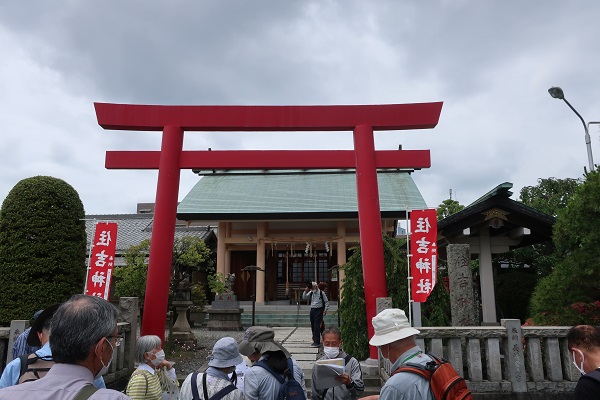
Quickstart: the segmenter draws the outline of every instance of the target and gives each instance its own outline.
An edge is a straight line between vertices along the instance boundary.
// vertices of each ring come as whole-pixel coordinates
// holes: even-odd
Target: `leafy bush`
[[[174,242],[172,260],[170,290],[173,299],[183,299],[186,292],[196,285],[191,278],[195,271],[211,272],[214,264],[214,254],[201,238],[186,236],[180,238],[176,238]],[[132,296],[138,296],[142,303],[145,296],[148,267],[148,260],[150,249],[150,241],[146,240],[137,245],[131,246],[125,254],[126,265],[114,268],[115,284],[115,297]]]
[[[141,306],[143,305],[145,296],[148,267],[148,259],[150,244],[150,240],[143,240],[140,244],[132,246],[127,250],[124,256],[126,262],[125,266],[114,267],[113,274],[115,281],[114,297],[139,297]]]
[[[600,171],[595,171],[587,174],[585,182],[576,188],[575,193],[568,202],[566,207],[559,212],[553,231],[553,239],[557,249],[565,257],[556,264],[551,274],[540,281],[536,287],[531,300],[531,308],[533,320],[536,324],[571,325],[592,322],[587,314],[579,312],[576,303],[593,304],[600,299],[600,248],[598,244],[600,240],[600,227],[597,222],[600,218]]]
[[[343,299],[338,308],[340,315],[341,324],[340,328],[344,342],[345,350],[359,359],[365,359],[369,356],[368,341],[368,324],[372,321],[367,321],[366,314],[364,287],[361,252],[360,248],[354,248],[352,254],[343,268],[345,272],[345,277],[343,281]],[[384,260],[386,271],[386,281],[388,296],[392,298],[392,307],[404,309],[408,313],[408,297],[406,241],[402,239],[397,239],[384,235]],[[444,289],[440,278],[429,297],[426,303],[422,303],[421,311],[422,315],[422,322],[424,326],[446,326],[450,324],[450,316],[449,295]]]
[[[193,303],[192,308],[199,311],[204,311],[205,307],[207,303],[206,293],[204,289],[204,285],[196,284],[191,289],[191,294],[190,299]]]
[[[29,319],[36,311],[54,303],[64,302],[73,294],[83,292],[86,268],[86,253],[85,212],[78,194],[70,185],[61,179],[45,176],[38,176],[22,180],[15,185],[3,202],[0,212],[0,324],[8,324],[13,319]]]
[[[223,293],[226,291],[226,286],[224,273],[217,272],[216,273],[209,275],[208,276],[208,285],[212,293],[216,294]]]

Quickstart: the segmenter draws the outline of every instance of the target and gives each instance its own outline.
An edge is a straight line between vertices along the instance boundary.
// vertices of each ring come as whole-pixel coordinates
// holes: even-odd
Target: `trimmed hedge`
[[[25,179],[17,183],[5,199],[0,210],[0,325],[8,325],[12,319],[30,319],[34,312],[49,305],[65,301],[73,294],[83,292],[86,267],[86,239],[83,204],[74,188],[61,179],[45,176],[37,176]]]

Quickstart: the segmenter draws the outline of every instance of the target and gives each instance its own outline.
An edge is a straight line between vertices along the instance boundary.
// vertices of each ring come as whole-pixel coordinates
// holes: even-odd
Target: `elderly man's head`
[[[370,345],[378,347],[384,357],[394,363],[401,354],[405,351],[416,345],[415,340],[415,335],[420,334],[419,330],[412,328],[404,311],[400,309],[385,309],[371,319],[374,330],[374,334],[370,341]]]
[[[95,375],[107,367],[110,362],[115,347],[119,345],[120,341],[117,334],[117,311],[115,307],[105,300],[99,297],[80,295],[76,295],[61,305],[53,316],[51,327],[51,348],[54,360],[58,363],[85,365]]]

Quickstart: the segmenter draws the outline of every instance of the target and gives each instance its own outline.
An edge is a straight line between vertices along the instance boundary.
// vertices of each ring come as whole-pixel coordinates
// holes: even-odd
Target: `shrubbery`
[[[77,192],[63,180],[46,176],[37,176],[25,179],[16,184],[4,201],[0,213],[0,324],[7,325],[13,319],[30,319],[34,312],[49,305],[65,301],[73,294],[83,292],[86,267],[86,241],[84,208]]]
[[[345,278],[343,282],[343,300],[340,304],[339,309],[341,324],[340,328],[344,342],[344,349],[350,354],[360,359],[365,359],[369,356],[368,339],[368,325],[372,321],[367,321],[365,303],[364,285],[361,254],[360,248],[355,248],[347,263],[342,267],[345,272]],[[384,235],[384,259],[386,270],[386,279],[388,296],[392,298],[393,307],[403,309],[408,316],[408,298],[406,241]],[[424,326],[446,326],[450,324],[450,308],[449,295],[443,288],[441,278],[438,273],[438,282],[426,303],[422,303],[422,322]]]
[[[587,173],[585,182],[579,186],[565,209],[559,212],[553,232],[553,239],[557,249],[565,257],[555,265],[550,275],[539,281],[531,300],[531,310],[535,324],[560,325],[570,325],[586,323],[594,323],[588,309],[593,310],[600,298],[600,233],[600,172]]]

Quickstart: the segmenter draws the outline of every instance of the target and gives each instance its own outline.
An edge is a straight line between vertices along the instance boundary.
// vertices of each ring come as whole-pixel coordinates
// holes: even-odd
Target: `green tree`
[[[546,214],[556,217],[561,210],[565,209],[569,200],[574,194],[577,188],[581,183],[580,179],[565,178],[561,179],[551,177],[546,179],[538,179],[538,184],[534,186],[528,186],[521,189],[519,199],[524,204]],[[553,242],[548,242],[519,248],[497,256],[494,258],[508,263],[515,268],[521,268],[527,265],[539,276],[546,276],[551,272],[555,264],[564,258],[564,254],[557,252]]]
[[[447,217],[464,209],[466,207],[457,201],[452,199],[445,199],[437,208],[437,220],[441,220]]]
[[[343,300],[340,304],[338,310],[340,314],[341,324],[340,328],[344,341],[344,347],[348,353],[365,360],[368,356],[368,337],[363,275],[361,250],[357,247],[343,267],[346,276],[343,282]],[[408,286],[407,281],[408,263],[406,253],[406,240],[383,235],[387,294],[392,298],[392,307],[408,310]],[[450,310],[449,295],[444,289],[442,283],[438,282],[426,302],[422,304],[422,322],[424,326],[446,326],[450,324]]]
[[[47,176],[37,176],[22,180],[15,185],[4,201],[0,213],[0,324],[7,324],[13,319],[30,319],[34,312],[51,304],[65,301],[73,294],[83,292],[86,267],[86,253],[85,212],[78,194],[70,185],[63,180]]]
[[[150,240],[143,240],[140,244],[131,246],[126,252],[124,256],[126,264],[123,266],[115,267],[113,271],[113,275],[115,279],[114,297],[138,297],[143,305],[146,288],[148,265],[148,259],[150,244]]]
[[[557,250],[564,258],[556,264],[551,274],[540,281],[536,287],[531,302],[531,308],[535,323],[558,323],[566,325],[589,322],[580,311],[580,307],[592,306],[599,303],[600,297],[600,249],[598,245],[600,241],[600,226],[596,223],[600,218],[600,173],[596,171],[587,174],[584,182],[578,187],[565,208],[559,211],[553,232],[553,240]]]
[[[214,270],[214,253],[205,243],[202,239],[190,236],[186,236],[179,238],[175,238],[173,247],[170,290],[174,298],[181,299],[196,283],[191,282],[193,273],[199,271],[210,273]],[[143,300],[146,290],[146,285],[150,247],[150,241],[146,240],[137,245],[131,246],[125,254],[126,266],[116,267],[114,271],[115,281],[115,296],[119,297],[126,296],[136,296]]]
[[[581,179],[566,178],[558,179],[550,176],[550,178],[538,179],[538,184],[533,186],[526,186],[521,189],[519,199],[522,203],[546,214],[556,217],[560,211],[566,207],[570,198],[573,196],[577,188],[582,183]]]

